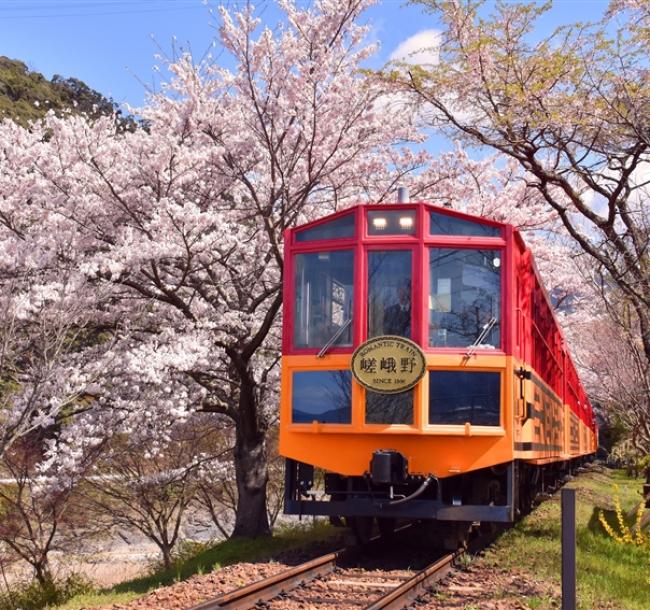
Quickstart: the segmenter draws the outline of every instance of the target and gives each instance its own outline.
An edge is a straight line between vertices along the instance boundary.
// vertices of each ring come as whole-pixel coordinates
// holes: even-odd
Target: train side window
[[[412,311],[411,250],[388,250],[386,251],[372,251],[368,253],[368,338],[384,335],[394,335],[411,338],[411,331]]]
[[[430,212],[430,235],[445,235],[487,237],[499,237],[501,234],[501,229],[490,225],[474,222],[449,215],[434,212]]]
[[[429,314],[429,345],[433,347],[467,347],[472,345],[482,336],[480,348],[500,348],[501,296],[501,252],[496,250],[452,249],[430,248],[429,271],[430,275]]]
[[[366,410],[365,420],[367,424],[413,424],[413,391],[411,390],[396,394],[382,394],[366,390]]]
[[[351,423],[351,372],[346,370],[327,370],[323,371],[306,371],[294,372],[292,378],[292,423],[311,423],[315,421],[323,423],[338,423],[347,424]]]
[[[319,224],[313,227],[297,231],[295,235],[296,242],[303,242],[330,239],[337,239],[350,238],[354,237],[355,231],[355,214],[348,214],[333,220]]]
[[[294,344],[296,348],[321,348],[339,332],[341,332],[333,345],[337,346],[352,346],[353,283],[354,253],[348,250],[297,254],[295,259]]]
[[[448,425],[469,423],[473,425],[498,426],[500,422],[500,373],[496,372],[458,371],[429,371],[429,424],[439,424]]]

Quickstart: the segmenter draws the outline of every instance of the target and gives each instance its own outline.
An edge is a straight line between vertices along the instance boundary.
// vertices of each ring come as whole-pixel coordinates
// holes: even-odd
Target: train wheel
[[[348,518],[348,523],[354,535],[357,544],[361,545],[365,545],[369,543],[372,536],[374,519],[371,517],[364,517],[356,516]]]
[[[330,516],[329,519],[330,524],[335,527],[345,527],[345,524],[343,520],[340,516]]]
[[[393,536],[398,521],[394,518],[383,517],[385,518],[377,518],[377,522],[379,531],[382,538],[389,539]]]
[[[471,522],[432,521],[426,523],[426,536],[428,540],[438,548],[450,551],[454,551],[461,547],[466,547],[469,539],[470,531],[472,526]]]

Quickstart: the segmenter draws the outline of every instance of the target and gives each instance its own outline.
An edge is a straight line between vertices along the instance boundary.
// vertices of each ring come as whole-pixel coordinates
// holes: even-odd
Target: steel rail
[[[194,606],[189,610],[241,610],[251,608],[257,603],[269,600],[284,592],[295,588],[302,583],[327,574],[335,569],[337,560],[344,551],[340,550],[309,561],[290,569],[263,579]]]
[[[409,607],[415,600],[420,595],[425,592],[428,586],[444,578],[452,569],[454,560],[459,556],[460,552],[455,552],[447,555],[438,560],[403,583],[390,591],[369,605],[364,608],[364,610],[402,610]]]
[[[268,601],[283,593],[289,592],[314,579],[329,574],[335,570],[340,559],[357,551],[359,547],[349,547],[327,554],[281,572],[192,606],[189,610],[248,610],[261,602]],[[444,578],[453,567],[453,562],[464,551],[460,550],[446,555],[413,576],[364,608],[364,610],[402,610],[406,608],[432,584]],[[381,542],[381,536],[371,538],[370,544]],[[408,525],[395,531],[402,531],[411,527]]]

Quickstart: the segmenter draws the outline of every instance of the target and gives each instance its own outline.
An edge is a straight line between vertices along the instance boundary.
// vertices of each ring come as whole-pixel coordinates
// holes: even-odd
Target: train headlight
[[[413,226],[413,218],[409,216],[399,217],[399,224],[402,229],[411,229]]]
[[[383,230],[386,228],[387,224],[387,219],[384,217],[375,217],[372,221],[374,228],[378,230]]]

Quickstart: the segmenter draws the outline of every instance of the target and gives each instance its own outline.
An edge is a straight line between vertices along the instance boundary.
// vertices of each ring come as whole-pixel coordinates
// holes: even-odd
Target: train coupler
[[[406,482],[408,475],[408,461],[406,457],[398,451],[389,449],[387,450],[384,449],[373,452],[370,464],[370,478],[373,484],[386,484],[390,485],[399,484]]]

